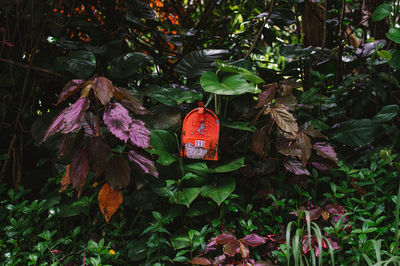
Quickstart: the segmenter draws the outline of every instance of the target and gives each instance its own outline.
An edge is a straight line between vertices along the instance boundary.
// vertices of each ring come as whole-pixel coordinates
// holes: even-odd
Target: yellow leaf
[[[108,223],[111,217],[116,211],[122,203],[123,201],[123,197],[122,192],[113,190],[109,185],[108,183],[105,183],[101,189],[98,195],[98,203],[101,211],[104,217],[107,222]]]
[[[71,182],[70,177],[70,165],[69,163],[66,167],[66,170],[64,175],[60,183],[61,187],[59,191],[60,192],[62,192],[66,190],[68,186]]]

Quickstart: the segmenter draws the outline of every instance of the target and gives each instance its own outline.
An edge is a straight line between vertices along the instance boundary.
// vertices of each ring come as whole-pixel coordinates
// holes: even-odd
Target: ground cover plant
[[[399,1],[350,0],[218,1],[107,0],[99,1],[4,1],[0,5],[0,96],[1,137],[0,148],[0,241],[1,261],[8,265],[310,265],[399,265],[400,169],[399,147],[400,51]],[[204,161],[181,157],[182,120],[200,101],[217,115],[221,126],[218,147],[218,161]]]

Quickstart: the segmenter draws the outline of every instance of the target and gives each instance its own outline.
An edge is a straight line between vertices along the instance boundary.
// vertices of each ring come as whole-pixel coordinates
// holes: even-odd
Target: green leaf
[[[73,51],[69,53],[67,57],[59,57],[55,58],[56,70],[67,71],[71,73],[75,76],[79,78],[87,78],[92,74],[96,67],[96,59],[94,55],[91,51],[83,50],[78,51]]]
[[[397,50],[392,50],[391,53],[391,60],[388,62],[391,67],[395,69],[399,69],[400,67],[400,50],[396,49]]]
[[[216,202],[219,206],[234,190],[236,185],[235,183],[235,179],[228,177],[229,178],[224,178],[220,180],[220,182],[219,186],[208,185],[201,188],[201,196],[210,198]]]
[[[394,42],[400,44],[400,29],[398,28],[396,28],[392,27],[392,29],[391,27],[386,35],[386,37],[393,41]]]
[[[225,57],[230,54],[228,50],[216,49],[204,49],[206,50],[193,51],[185,55],[182,60],[181,59],[175,68],[174,71],[178,73],[186,76],[190,78],[196,78],[200,76],[207,71],[211,71],[215,60]]]
[[[10,156],[8,155],[10,154],[5,153],[4,154],[0,154],[0,161],[3,160],[8,160]]]
[[[209,170],[210,173],[220,173],[231,172],[236,170],[244,166],[244,157],[241,157],[225,165],[220,166]]]
[[[151,144],[153,148],[147,149],[145,150],[151,154],[157,154],[159,157],[157,162],[162,165],[169,165],[174,162],[178,160],[177,156],[173,155],[177,152],[176,139],[172,134],[167,131],[163,130],[151,130]]]
[[[126,78],[138,72],[140,68],[144,66],[152,63],[152,58],[147,55],[142,53],[136,52],[128,53],[124,55],[112,59],[108,68],[108,74],[112,77],[121,79]]]
[[[378,53],[379,57],[380,57],[387,60],[387,61],[391,60],[392,56],[392,55],[389,51],[385,50],[380,50]]]
[[[195,188],[186,188],[182,190],[184,191],[177,191],[175,195],[177,202],[175,202],[179,204],[186,205],[189,209],[190,204],[195,200],[200,193],[200,188],[199,188],[193,187]]]
[[[248,83],[241,75],[237,74],[230,75],[226,77],[220,82],[218,77],[216,73],[210,72],[205,72],[200,79],[200,83],[204,90],[204,91],[220,95],[238,95],[246,93],[258,93],[261,91],[255,87],[254,84]]]
[[[191,90],[185,90],[182,88],[178,87],[174,88],[170,87],[171,88],[161,88],[148,94],[149,97],[153,98],[162,103],[166,105],[172,106],[176,106],[181,104],[185,102],[188,103],[192,103],[196,101],[201,101],[203,97],[204,96],[200,93],[196,93]]]
[[[350,120],[343,122],[339,128],[333,130],[333,133],[331,134],[331,138],[336,141],[346,144],[353,147],[361,147],[372,143],[375,139],[378,133],[379,125],[374,121],[370,119],[363,119],[359,120]]]
[[[226,63],[221,60],[217,60],[215,61],[218,68],[222,71],[226,72],[235,73],[239,74],[246,79],[246,80],[255,84],[263,83],[265,81],[264,80],[250,71],[244,68]]]
[[[170,241],[174,250],[176,250],[188,247],[191,245],[191,242],[189,237],[188,234],[178,233],[171,236]]]
[[[383,107],[372,119],[375,122],[387,122],[391,120],[395,117],[396,117],[398,113],[400,108],[398,105],[394,104],[395,105],[388,105]]]
[[[375,22],[379,21],[390,15],[392,11],[392,5],[390,4],[380,4],[375,10],[372,16],[372,21]]]
[[[258,129],[254,126],[248,127],[249,122],[221,122],[222,126],[234,129],[242,130],[247,131],[254,132]]]

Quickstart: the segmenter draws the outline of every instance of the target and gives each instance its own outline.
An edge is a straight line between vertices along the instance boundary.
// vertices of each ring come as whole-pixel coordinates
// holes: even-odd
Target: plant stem
[[[398,251],[399,237],[399,218],[400,200],[400,181],[399,183],[397,197],[396,203],[395,216],[395,243],[393,255],[398,255]]]

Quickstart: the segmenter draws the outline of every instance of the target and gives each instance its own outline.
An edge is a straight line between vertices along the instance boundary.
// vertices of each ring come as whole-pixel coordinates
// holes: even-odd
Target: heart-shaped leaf
[[[107,183],[105,183],[100,191],[98,195],[98,203],[101,211],[107,223],[108,223],[111,217],[116,211],[122,203],[123,201],[123,197],[122,192],[113,190]]]
[[[235,73],[239,74],[246,79],[246,80],[255,84],[258,84],[264,82],[264,80],[250,71],[244,68],[226,63],[221,60],[217,60],[215,61],[218,68],[222,71],[231,73]]]
[[[381,122],[381,123],[390,121],[395,117],[396,117],[400,109],[398,105],[394,104],[395,105],[388,105],[383,107],[372,119],[373,121],[377,122]]]
[[[244,77],[238,74],[229,75],[223,78],[222,82],[220,82],[217,74],[213,72],[205,72],[200,79],[200,83],[204,91],[220,95],[240,95],[246,93],[258,93],[261,91],[255,87],[253,83],[248,83]]]
[[[203,97],[202,93],[197,93],[191,90],[186,90],[180,87],[169,87],[167,88],[160,88],[147,95],[152,98],[153,98],[162,103],[166,105],[172,106],[176,106],[181,104],[185,102],[188,103],[192,103],[196,101],[201,101]]]
[[[394,42],[400,44],[400,29],[398,28],[396,28],[392,27],[392,29],[391,27],[386,35],[386,37],[393,41]]]
[[[55,59],[56,69],[62,71],[67,71],[73,74],[79,78],[87,78],[92,74],[96,67],[96,59],[93,53],[89,51],[85,50],[78,51],[73,51],[69,53],[67,57],[58,57]]]
[[[152,60],[148,55],[142,53],[136,52],[128,53],[124,55],[115,58],[111,60],[108,70],[108,74],[112,77],[121,79],[126,78],[138,72],[140,68],[146,65],[151,64]]]
[[[371,18],[372,18],[372,21],[375,22],[379,21],[390,15],[392,11],[392,5],[388,4],[382,4],[378,6],[377,6]]]
[[[193,187],[195,188],[186,188],[181,191],[177,191],[175,195],[178,204],[182,204],[187,206],[189,209],[190,204],[195,200],[200,193],[201,189],[202,188]]]
[[[225,178],[221,179],[218,186],[209,185],[201,187],[201,196],[210,198],[216,202],[219,206],[234,190],[236,185],[235,180],[235,179],[228,177],[230,178]]]
[[[379,126],[376,122],[370,119],[362,119],[360,120],[349,120],[342,123],[339,127],[332,130],[331,138],[337,141],[348,145],[354,147],[361,147],[369,144],[373,142],[377,136],[378,132]]]

